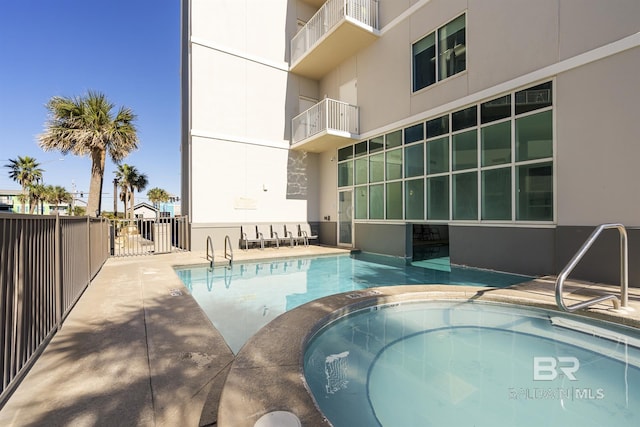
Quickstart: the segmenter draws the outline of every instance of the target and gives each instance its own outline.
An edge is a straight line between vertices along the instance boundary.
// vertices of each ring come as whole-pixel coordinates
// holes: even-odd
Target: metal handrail
[[[614,224],[603,224],[597,227],[557,277],[555,285],[555,296],[558,307],[567,312],[572,312],[585,307],[608,300],[612,300],[615,309],[628,306],[628,255],[627,232],[623,224],[612,223]],[[620,272],[621,278],[620,282],[621,290],[620,301],[615,295],[611,294],[598,297],[569,306],[566,305],[563,300],[563,286],[566,279],[587,252],[603,230],[615,228],[619,231],[620,237]]]
[[[233,261],[233,251],[229,235],[225,235],[225,249],[224,253],[225,259],[229,259],[229,265],[232,265]]]
[[[215,257],[213,243],[211,237],[212,236],[207,236],[206,247],[206,259],[211,262],[210,263],[210,267],[213,268]],[[211,254],[209,253],[209,249],[211,249]]]

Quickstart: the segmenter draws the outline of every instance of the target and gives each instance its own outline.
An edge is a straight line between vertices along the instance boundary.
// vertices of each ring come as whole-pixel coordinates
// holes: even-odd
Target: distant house
[[[147,203],[143,202],[135,205],[134,208],[134,217],[137,219],[156,219],[159,215],[159,210],[153,206]]]
[[[180,216],[181,212],[180,197],[175,196],[171,196],[167,202],[162,202],[157,204],[157,209],[158,207],[160,217],[173,217]]]
[[[25,213],[30,213],[30,206],[28,202],[23,205],[18,198],[22,194],[22,190],[0,190],[0,212]],[[34,213],[38,214],[51,215],[56,214],[56,210],[61,215],[67,215],[69,206],[66,204],[56,205],[52,205],[46,202],[39,203]]]

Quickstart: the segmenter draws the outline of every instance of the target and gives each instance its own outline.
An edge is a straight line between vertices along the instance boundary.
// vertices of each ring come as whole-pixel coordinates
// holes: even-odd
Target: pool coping
[[[316,405],[304,379],[303,368],[304,351],[307,343],[320,328],[335,319],[356,310],[376,305],[403,302],[433,300],[449,300],[478,301],[513,304],[540,308],[560,312],[555,302],[553,283],[555,279],[544,277],[506,288],[481,288],[469,286],[441,285],[406,285],[371,288],[328,296],[305,304],[281,315],[264,327],[247,342],[236,356],[227,376],[218,406],[218,426],[252,427],[261,416],[273,411],[289,411],[296,415],[304,426],[331,426],[330,422],[325,418]],[[611,304],[599,304],[587,310],[581,310],[578,315],[612,322],[640,329],[640,289],[634,288],[629,303],[636,309],[631,314],[612,310]],[[572,302],[586,299],[603,292],[612,292],[612,286],[590,284],[589,290],[574,281],[565,288],[565,298]]]

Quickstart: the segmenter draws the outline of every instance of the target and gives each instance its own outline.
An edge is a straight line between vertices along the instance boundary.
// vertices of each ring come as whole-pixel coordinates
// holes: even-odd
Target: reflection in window
[[[516,115],[542,108],[544,108],[552,105],[552,82],[547,82],[515,93],[515,111]]]
[[[384,146],[384,137],[382,136],[378,136],[380,137],[372,138],[369,142],[369,153],[374,153],[383,150]]]
[[[395,149],[397,150],[387,151],[386,156],[386,179],[389,180],[398,179],[402,178],[402,149]]]
[[[478,217],[477,207],[478,197],[477,174],[474,170],[474,172],[453,175],[453,196],[453,220],[476,220]]]
[[[410,144],[410,143],[419,141],[424,139],[424,123],[420,123],[404,129],[405,135],[405,144]]]
[[[475,129],[464,133],[457,134],[452,137],[452,162],[453,170],[463,170],[477,167],[477,133]]]
[[[371,185],[369,188],[369,219],[384,219],[384,184],[378,184],[376,185]]]
[[[438,76],[439,81],[465,70],[466,62],[465,20],[465,15],[462,15],[438,30],[438,57],[439,61]]]
[[[431,138],[445,134],[449,132],[449,117],[450,116],[446,115],[439,118],[430,120],[426,122],[427,134],[427,138]]]
[[[435,174],[449,172],[449,148],[448,137],[445,137],[430,141],[427,144],[427,174]]]
[[[347,161],[349,162],[339,163],[338,166],[338,186],[340,187],[349,186],[353,185],[353,161]]]
[[[355,219],[367,219],[368,213],[368,186],[361,186],[359,187],[355,187],[354,195],[355,215]]]
[[[424,143],[413,145],[405,148],[405,177],[409,177],[420,176],[424,174]]]
[[[406,219],[417,219],[421,220],[424,219],[424,179],[419,179],[406,181],[405,186],[405,204],[406,202],[405,215]]]
[[[417,91],[436,82],[435,43],[435,33],[431,33],[420,41],[414,44],[412,48],[413,52],[413,92]]]
[[[488,170],[482,172],[482,220],[511,220],[511,167]]]
[[[402,219],[403,202],[402,195],[402,182],[392,182],[386,184],[386,219]]]
[[[551,157],[553,152],[552,110],[517,119],[515,127],[516,133],[516,161],[523,161]]]
[[[511,162],[511,122],[507,121],[482,128],[481,133],[482,157],[482,166],[488,166],[502,164]]]
[[[366,158],[355,159],[355,185],[364,184],[368,183],[368,159]]]
[[[384,180],[384,153],[380,153],[375,155],[371,155],[369,158],[369,182],[380,182]]]
[[[481,123],[487,123],[498,120],[506,118],[511,116],[511,95],[507,95],[481,104]]]
[[[449,220],[449,175],[444,176],[432,177],[427,179],[427,194],[428,198],[427,207],[427,219],[436,220]]]
[[[398,147],[403,144],[402,143],[402,130],[398,130],[393,132],[386,135],[385,137],[386,147],[387,149],[391,148]]]
[[[550,221],[553,220],[553,185],[552,162],[546,162],[546,163],[530,164],[517,167],[517,191],[516,220]]]

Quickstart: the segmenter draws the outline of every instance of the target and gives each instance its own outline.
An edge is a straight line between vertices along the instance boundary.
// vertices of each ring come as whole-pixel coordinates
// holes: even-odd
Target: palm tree
[[[22,191],[25,196],[20,199],[23,206],[22,212],[24,210],[24,205],[26,200],[30,200],[27,189],[41,179],[44,170],[39,167],[40,165],[35,158],[27,156],[21,157],[19,155],[17,159],[9,159],[9,164],[3,165],[11,170],[9,172],[9,177],[16,182],[21,185]],[[35,206],[30,206],[32,212]]]
[[[43,185],[38,183],[39,184],[31,184],[28,189],[28,198],[30,206],[30,214],[33,214],[38,206],[41,202],[46,201],[47,192],[47,188]],[[44,209],[41,209],[41,215]]]
[[[47,186],[45,194],[45,201],[53,205],[58,206],[62,204],[68,204],[72,202],[73,197],[64,187],[58,186]],[[56,215],[60,212],[56,209]]]
[[[147,192],[147,196],[149,200],[153,203],[154,207],[158,208],[157,204],[161,202],[167,202],[169,199],[169,194],[166,190],[156,187],[151,189]]]
[[[86,96],[75,97],[71,98],[54,96],[46,105],[50,114],[44,133],[39,136],[39,144],[45,151],[58,150],[65,154],[70,153],[81,156],[90,156],[92,162],[90,187],[87,208],[90,215],[97,215],[101,208],[101,197],[106,159],[107,153],[114,163],[118,163],[122,160],[132,151],[137,149],[138,141],[136,128],[133,123],[136,117],[132,110],[126,107],[120,107],[115,116],[112,112],[115,105],[108,101],[104,94],[90,90]]]
[[[136,167],[126,164],[120,164],[116,173],[116,177],[123,191],[120,196],[125,205],[125,213],[127,201],[129,202],[129,217],[133,220],[134,196],[134,192],[137,191],[139,192],[145,189],[148,183],[148,180],[146,175],[139,172]]]

